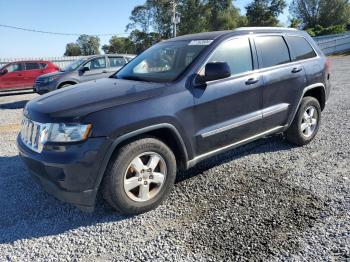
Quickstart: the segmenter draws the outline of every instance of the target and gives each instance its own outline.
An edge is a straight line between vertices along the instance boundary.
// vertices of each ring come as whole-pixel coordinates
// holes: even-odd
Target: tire
[[[60,85],[58,89],[64,88],[70,86],[74,84],[72,84],[66,83],[68,84],[64,84]]]
[[[300,106],[291,125],[285,133],[288,141],[292,143],[300,146],[305,145],[309,143],[313,140],[317,133],[321,122],[321,108],[318,100],[313,97],[304,97],[301,102]],[[311,110],[313,110],[313,114]]]
[[[175,181],[176,175],[176,160],[174,155],[170,148],[160,140],[151,137],[147,137],[135,141],[120,148],[113,156],[107,168],[102,186],[102,192],[103,196],[112,207],[120,213],[128,215],[134,215],[146,212],[156,208],[168,195]],[[158,158],[158,164],[156,164]]]

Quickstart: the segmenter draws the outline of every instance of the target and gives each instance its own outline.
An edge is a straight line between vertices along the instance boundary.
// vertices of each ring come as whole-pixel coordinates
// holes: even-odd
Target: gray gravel
[[[124,260],[141,261],[149,260],[156,261],[198,261],[231,260],[350,261],[350,77],[350,57],[332,58],[333,82],[332,95],[323,116],[323,124],[315,141],[302,148],[291,146],[279,135],[263,139],[205,162],[185,173],[179,175],[178,181],[169,199],[156,210],[134,217],[116,215],[101,199],[95,212],[91,214],[82,212],[71,206],[55,199],[44,192],[31,179],[17,155],[15,143],[16,129],[25,101],[37,96],[33,94],[4,97],[0,98],[0,261],[57,261],[120,261]]]

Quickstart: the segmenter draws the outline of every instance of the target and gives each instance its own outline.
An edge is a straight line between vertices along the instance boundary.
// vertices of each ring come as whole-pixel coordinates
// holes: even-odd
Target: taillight
[[[330,78],[331,63],[330,59],[327,59],[325,64],[326,74],[327,80],[331,79]]]

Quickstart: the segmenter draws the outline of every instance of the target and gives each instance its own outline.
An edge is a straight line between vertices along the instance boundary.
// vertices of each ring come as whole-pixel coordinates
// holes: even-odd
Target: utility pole
[[[173,37],[176,37],[177,33],[177,25],[180,21],[180,19],[177,14],[176,10],[177,6],[176,0],[171,0],[172,8],[172,15],[173,31]]]

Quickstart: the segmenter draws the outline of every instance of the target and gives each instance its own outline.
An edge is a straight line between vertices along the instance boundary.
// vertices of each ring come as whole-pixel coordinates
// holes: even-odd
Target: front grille
[[[43,145],[41,140],[40,142],[40,137],[43,131],[44,133],[46,128],[48,128],[47,124],[43,124],[38,122],[33,121],[25,117],[24,117],[22,121],[21,130],[21,138],[24,144],[32,150],[40,153],[42,151]]]
[[[35,86],[40,86],[44,83],[44,79],[36,79],[35,84]]]

